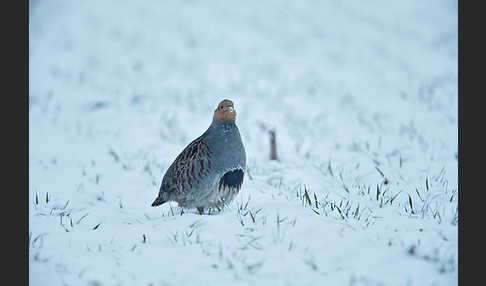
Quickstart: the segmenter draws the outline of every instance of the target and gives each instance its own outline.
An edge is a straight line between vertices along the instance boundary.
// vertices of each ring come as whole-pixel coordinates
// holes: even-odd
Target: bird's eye
[[[220,106],[220,109],[223,109],[223,106]]]

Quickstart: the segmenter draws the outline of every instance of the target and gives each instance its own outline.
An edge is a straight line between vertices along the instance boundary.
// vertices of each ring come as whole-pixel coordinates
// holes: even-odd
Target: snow
[[[30,2],[29,87],[29,273],[30,285],[414,285],[456,285],[458,281],[458,190],[457,1],[298,1],[79,1],[39,0]],[[200,217],[195,209],[182,210],[174,203],[151,208],[165,171],[182,149],[209,126],[215,106],[224,98],[232,99],[238,114],[237,121],[246,149],[248,170],[241,192],[227,209]],[[268,129],[276,129],[278,161],[271,161]]]

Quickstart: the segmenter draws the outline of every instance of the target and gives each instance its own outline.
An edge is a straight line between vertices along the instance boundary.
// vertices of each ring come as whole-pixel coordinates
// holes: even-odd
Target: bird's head
[[[234,105],[232,101],[227,99],[225,99],[219,103],[214,113],[214,119],[220,121],[224,123],[234,123],[236,118],[236,110],[234,109]]]

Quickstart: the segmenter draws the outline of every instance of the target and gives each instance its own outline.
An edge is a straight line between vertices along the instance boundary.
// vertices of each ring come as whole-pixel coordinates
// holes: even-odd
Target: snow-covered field
[[[29,173],[29,277],[31,285],[456,285],[458,281],[458,182],[457,178],[458,118],[458,62],[457,1],[378,1],[206,1],[196,0],[174,1],[64,1],[30,0]],[[201,217],[196,210],[182,210],[174,203],[152,208],[164,172],[183,148],[209,126],[215,106],[224,98],[232,99],[238,113],[237,122],[246,148],[248,168],[242,190],[230,207]],[[279,161],[271,161],[268,129],[276,129]]]

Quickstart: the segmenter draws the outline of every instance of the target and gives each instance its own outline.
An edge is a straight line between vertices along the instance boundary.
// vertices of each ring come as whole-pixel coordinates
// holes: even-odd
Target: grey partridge
[[[216,207],[221,208],[232,201],[240,191],[246,169],[246,154],[239,130],[235,123],[236,117],[236,111],[232,101],[225,99],[219,103],[215,111],[211,125],[203,134],[189,144],[176,158],[164,175],[160,188],[159,193],[152,206],[157,206],[169,201],[176,201],[181,208],[197,208],[200,214],[204,213],[204,208]]]

